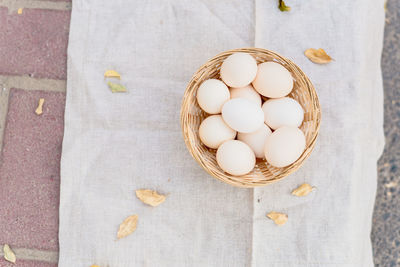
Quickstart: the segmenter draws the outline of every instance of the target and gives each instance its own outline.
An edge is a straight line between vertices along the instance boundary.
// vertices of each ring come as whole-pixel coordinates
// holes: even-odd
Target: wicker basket
[[[248,188],[262,186],[275,182],[289,175],[298,169],[310,154],[315,144],[319,129],[321,117],[320,107],[317,95],[313,86],[309,79],[298,66],[289,60],[271,51],[258,48],[242,48],[224,52],[207,61],[193,76],[186,89],[183,99],[181,110],[181,125],[185,142],[191,154],[196,160],[209,174],[222,181],[235,186]],[[264,160],[257,159],[256,165],[252,172],[246,175],[240,176],[235,176],[225,173],[218,165],[216,161],[216,150],[207,148],[200,140],[198,132],[200,124],[208,115],[200,109],[196,99],[196,93],[198,88],[203,81],[212,78],[219,78],[219,72],[222,62],[230,55],[237,52],[244,52],[250,54],[256,59],[258,63],[269,61],[274,61],[279,63],[286,67],[291,73],[294,79],[294,87],[289,96],[295,99],[300,103],[304,110],[304,120],[300,128],[305,133],[306,139],[306,148],[304,152],[298,160],[289,166],[282,168],[273,167]]]

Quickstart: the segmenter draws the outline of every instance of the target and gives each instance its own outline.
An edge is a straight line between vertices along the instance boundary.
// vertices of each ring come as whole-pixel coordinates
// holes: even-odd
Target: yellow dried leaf
[[[117,238],[120,239],[125,237],[129,235],[135,231],[137,226],[138,219],[138,215],[132,215],[128,217],[120,224],[119,229],[117,234]]]
[[[37,115],[41,115],[43,112],[43,105],[45,100],[44,98],[40,98],[38,103],[38,107],[36,108],[35,112]]]
[[[16,263],[16,256],[9,246],[8,244],[5,244],[3,248],[4,256],[5,260],[10,261],[8,262]]]
[[[290,11],[291,9],[291,7],[287,6],[283,0],[279,0],[279,6],[278,6],[280,10],[280,11],[284,12],[286,11]]]
[[[332,61],[332,58],[321,48],[317,49],[311,48],[309,49],[308,49],[304,52],[305,56],[313,62],[319,64],[326,64]]]
[[[109,87],[112,92],[112,93],[121,92],[125,92],[127,91],[125,87],[123,85],[115,83],[109,82],[107,83]]]
[[[304,183],[297,188],[292,191],[292,195],[298,196],[299,197],[308,195],[308,194],[315,188],[310,185],[306,183]]]
[[[19,8],[17,12],[17,14],[21,15],[23,12],[23,8]]]
[[[92,265],[89,267],[101,267],[98,265]]]
[[[121,75],[116,71],[114,70],[108,70],[104,73],[104,77],[107,78],[114,78],[121,79]]]
[[[140,190],[136,190],[136,196],[144,203],[150,205],[154,207],[159,205],[165,201],[166,197],[163,195],[159,194],[155,191],[147,189],[142,189]]]
[[[282,225],[286,223],[288,219],[288,216],[286,214],[275,212],[271,212],[267,214],[267,217],[274,221],[274,223],[278,225]]]

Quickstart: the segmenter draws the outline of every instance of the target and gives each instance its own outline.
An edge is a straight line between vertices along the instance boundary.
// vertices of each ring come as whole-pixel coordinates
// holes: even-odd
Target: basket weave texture
[[[216,178],[233,186],[250,188],[253,187],[264,186],[280,180],[294,172],[299,168],[310,154],[315,144],[320,125],[321,115],[319,101],[314,87],[307,76],[303,72],[300,68],[291,61],[274,52],[265,49],[257,48],[243,48],[226,51],[209,60],[197,70],[190,81],[185,91],[181,108],[181,124],[184,140],[190,153],[199,164],[210,174]],[[303,108],[304,112],[304,120],[300,128],[304,132],[306,139],[306,149],[297,161],[287,167],[281,168],[277,168],[270,165],[265,160],[257,159],[256,166],[251,172],[246,175],[240,176],[234,176],[224,172],[218,165],[216,161],[216,150],[208,148],[202,143],[199,137],[199,127],[201,123],[208,115],[199,106],[196,99],[196,92],[203,81],[212,78],[220,79],[219,72],[222,62],[230,55],[237,52],[243,52],[252,55],[258,63],[269,61],[274,61],[279,63],[288,69],[294,80],[294,86],[292,91],[288,96],[293,98],[298,101]]]

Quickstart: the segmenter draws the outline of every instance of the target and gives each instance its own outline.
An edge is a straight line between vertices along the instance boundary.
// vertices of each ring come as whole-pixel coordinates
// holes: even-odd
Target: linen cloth
[[[72,14],[68,54],[68,83],[61,171],[60,229],[59,234],[60,250],[59,267],[100,265],[114,267],[137,266],[270,266],[274,267],[309,266],[373,266],[369,235],[377,179],[376,162],[383,148],[383,97],[380,65],[384,20],[383,0],[325,1],[286,1],[293,11],[279,12],[276,0],[219,0],[187,0],[177,1],[167,0],[137,1],[74,0]],[[280,182],[263,188],[251,189],[234,188],[210,177],[191,157],[184,144],[179,123],[180,104],[187,83],[197,68],[214,55],[225,50],[251,46],[271,49],[293,60],[310,77],[316,88],[322,108],[322,120],[319,138],[313,153],[300,170]],[[136,198],[134,191],[141,188],[150,188],[168,195],[167,200],[156,208],[146,206]],[[109,69],[114,69],[122,74],[121,83],[127,87],[129,93],[111,94],[102,75]],[[302,53],[309,47],[325,49],[335,60],[327,65],[312,64]],[[117,241],[116,234],[119,225],[128,215],[139,214],[138,228],[132,235]],[[305,181],[317,188],[308,197],[298,198],[291,195],[290,191]],[[288,213],[289,221],[283,226],[277,226],[264,215],[272,210]]]

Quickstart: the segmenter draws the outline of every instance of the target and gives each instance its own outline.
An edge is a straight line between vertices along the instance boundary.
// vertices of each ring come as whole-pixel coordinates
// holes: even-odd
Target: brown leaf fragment
[[[137,198],[141,200],[144,203],[154,207],[159,205],[164,202],[166,198],[165,196],[160,194],[155,191],[147,189],[143,189],[139,190],[136,190],[136,194]]]
[[[104,74],[104,78],[114,78],[121,79],[121,75],[118,72],[114,70],[107,70]]]
[[[16,262],[16,256],[9,246],[10,245],[6,244],[3,246],[4,258],[4,259],[15,264]]]
[[[44,98],[40,98],[38,102],[38,105],[35,111],[35,112],[37,115],[41,115],[43,112],[43,105],[45,100]]]
[[[291,7],[287,6],[283,0],[279,0],[279,6],[278,6],[280,10],[280,11],[284,12],[286,11],[290,11],[291,9]]]
[[[272,220],[273,220],[275,224],[280,225],[282,225],[286,223],[288,219],[288,216],[285,214],[277,212],[271,212],[266,215],[266,216]]]
[[[315,188],[310,185],[306,183],[304,183],[297,188],[292,191],[292,195],[298,196],[299,197],[306,196]]]
[[[119,229],[117,234],[117,238],[120,239],[125,237],[129,235],[135,231],[137,226],[138,219],[138,215],[135,214],[128,217],[120,224]]]
[[[317,64],[326,64],[332,61],[332,58],[321,48],[318,49],[310,48],[311,49],[307,49],[304,53],[307,58],[313,62]]]

